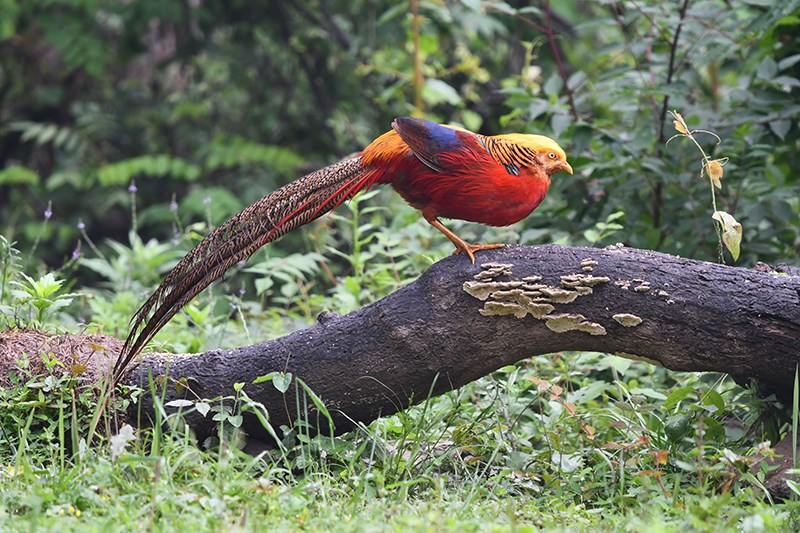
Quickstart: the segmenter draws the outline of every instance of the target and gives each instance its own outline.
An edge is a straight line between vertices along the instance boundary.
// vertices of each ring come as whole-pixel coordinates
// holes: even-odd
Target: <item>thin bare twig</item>
[[[679,12],[679,21],[674,36],[670,45],[670,56],[667,74],[666,85],[671,84],[676,70],[676,64],[678,45],[679,40],[688,7],[691,0],[684,0]],[[659,121],[657,125],[659,131],[657,132],[660,144],[664,142],[664,125],[668,111],[669,101],[669,94],[665,94]]]
[[[671,84],[675,71],[679,39],[690,1],[691,0],[684,0],[679,12],[679,21],[670,45],[670,56],[667,74],[666,85]],[[652,203],[653,209],[653,226],[657,228],[660,226],[661,206],[663,202],[663,181],[659,179],[655,185],[653,192],[653,199]],[[669,104],[669,93],[665,94],[659,119],[656,124],[657,130],[656,134],[659,140],[659,145],[664,142],[664,126]],[[665,235],[662,230],[658,245],[663,241]]]
[[[549,0],[545,1],[545,9],[547,24],[545,30],[551,50],[554,56],[560,76],[562,79],[565,93],[566,93],[573,119],[577,122],[579,119],[574,97],[574,91],[569,84],[568,74],[558,46],[553,28],[553,20],[551,6]]]
[[[575,121],[579,120],[579,116],[577,110],[574,97],[574,89],[570,87],[566,67],[557,44],[553,24],[552,12],[549,0],[545,4],[545,9],[547,25],[543,26],[528,18],[515,12],[512,16],[527,25],[546,35],[548,39],[548,43],[554,56],[560,76],[562,80],[572,116]],[[508,15],[507,11],[495,8],[490,5],[489,8]]]

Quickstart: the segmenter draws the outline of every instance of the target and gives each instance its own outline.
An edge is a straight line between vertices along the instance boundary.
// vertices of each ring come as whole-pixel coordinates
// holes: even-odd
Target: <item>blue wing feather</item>
[[[399,117],[393,121],[392,126],[420,160],[433,170],[442,171],[443,169],[438,160],[438,155],[444,152],[450,152],[463,148],[464,144],[459,135],[459,130],[437,124],[429,120],[404,117]]]
[[[437,150],[447,150],[461,145],[460,140],[458,139],[456,130],[427,120],[425,120],[429,136],[430,143],[434,144]]]

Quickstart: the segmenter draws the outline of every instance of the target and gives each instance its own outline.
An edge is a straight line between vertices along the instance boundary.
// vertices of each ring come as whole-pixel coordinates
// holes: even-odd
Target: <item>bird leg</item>
[[[452,255],[454,255],[462,252],[467,254],[474,265],[475,262],[474,252],[485,250],[496,249],[505,246],[504,244],[469,244],[444,226],[437,218],[426,219],[428,223],[440,231],[454,244],[456,248]]]

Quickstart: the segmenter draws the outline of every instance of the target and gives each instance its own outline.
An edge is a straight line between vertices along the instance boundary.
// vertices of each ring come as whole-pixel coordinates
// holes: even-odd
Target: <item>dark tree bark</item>
[[[232,396],[234,383],[243,382],[249,396],[267,407],[273,428],[295,420],[295,383],[282,395],[271,382],[252,384],[255,378],[273,372],[287,372],[302,379],[325,403],[334,418],[337,434],[353,428],[354,424],[389,415],[429,396],[444,393],[529,356],[568,350],[589,350],[633,356],[674,370],[727,372],[740,384],[755,382],[760,391],[786,398],[792,390],[795,368],[800,362],[800,276],[737,268],[622,247],[599,249],[552,246],[512,247],[480,253],[474,266],[463,256],[454,256],[437,263],[412,284],[373,304],[345,316],[324,314],[316,326],[268,342],[227,351],[217,350],[191,356],[151,356],[126,376],[127,382],[147,386],[148,376],[162,376],[168,368],[170,379],[154,381],[166,385],[166,400]],[[201,439],[213,431],[212,420],[193,413],[186,418]],[[244,428],[252,438],[269,437],[254,416],[245,417]],[[152,417],[153,407],[150,395],[145,395],[136,416]],[[188,385],[176,387],[174,379]]]

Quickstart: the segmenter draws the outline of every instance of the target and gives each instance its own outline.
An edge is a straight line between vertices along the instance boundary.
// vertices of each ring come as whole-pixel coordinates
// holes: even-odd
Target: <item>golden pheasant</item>
[[[131,361],[153,337],[182,307],[234,265],[253,254],[264,245],[334,209],[345,200],[377,183],[389,184],[410,204],[421,211],[425,219],[444,234],[457,247],[454,253],[465,252],[474,264],[474,252],[504,246],[500,244],[468,244],[444,226],[438,218],[452,218],[498,226],[510,225],[528,216],[544,198],[550,184],[550,175],[561,170],[572,173],[564,151],[556,142],[546,136],[521,134],[486,136],[421,119],[397,118],[392,124],[393,129],[377,138],[358,155],[313,172],[286,185],[257,201],[219,226],[189,252],[169,273],[132,319],[132,326],[113,372],[117,380]]]

